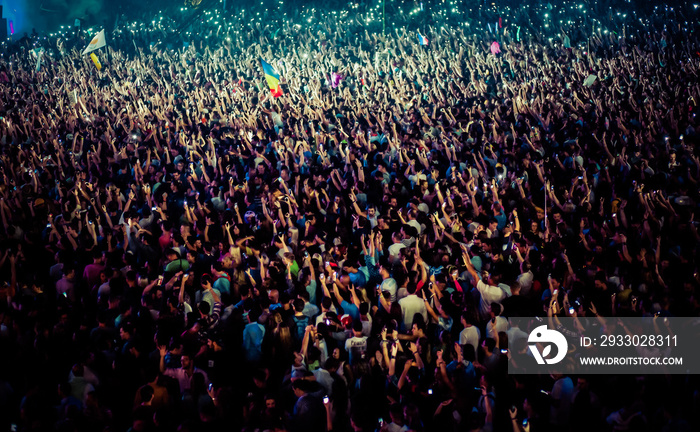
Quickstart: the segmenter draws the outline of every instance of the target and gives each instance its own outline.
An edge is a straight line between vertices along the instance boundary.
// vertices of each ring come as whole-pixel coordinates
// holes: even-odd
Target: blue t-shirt
[[[265,333],[265,327],[256,322],[254,323],[249,323],[245,328],[243,334],[243,345],[246,358],[249,362],[256,362],[260,360],[262,355],[262,344]]]
[[[350,303],[345,300],[343,300],[340,305],[345,313],[351,316],[353,320],[353,322],[360,319],[359,308],[352,303]]]
[[[496,219],[498,223],[497,228],[499,232],[503,230],[505,228],[507,221],[507,217],[503,211],[502,209],[500,213],[501,214],[496,215],[495,218]]]
[[[314,305],[318,306],[317,299],[316,290],[317,292],[317,283],[315,280],[311,280],[311,282],[305,287],[310,296],[310,303],[314,304]]]
[[[230,282],[227,278],[221,277],[214,282],[213,287],[214,289],[219,291],[221,293],[230,294]]]

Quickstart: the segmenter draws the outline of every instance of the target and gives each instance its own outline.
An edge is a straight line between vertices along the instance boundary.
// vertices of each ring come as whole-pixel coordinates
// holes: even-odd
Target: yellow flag
[[[92,54],[91,52],[90,57],[97,68],[99,70],[101,70],[102,65],[97,57],[93,52]]]

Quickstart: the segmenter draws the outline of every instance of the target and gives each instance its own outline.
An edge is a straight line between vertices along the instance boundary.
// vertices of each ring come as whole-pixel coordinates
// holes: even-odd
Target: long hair
[[[284,320],[279,312],[274,312],[273,317],[274,321],[277,323],[273,333],[275,336],[275,347],[280,349],[284,352],[290,352],[293,346],[293,340],[290,328]]]
[[[291,248],[295,250],[298,246],[299,240],[299,230],[295,226],[291,226],[287,231],[291,234],[290,243]]]

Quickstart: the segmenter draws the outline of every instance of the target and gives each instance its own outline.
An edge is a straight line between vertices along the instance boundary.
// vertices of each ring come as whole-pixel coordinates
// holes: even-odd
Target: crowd
[[[420,45],[415,30],[394,23],[410,14],[393,10],[383,34],[377,9],[354,3],[332,8],[217,10],[170,10],[132,22],[121,16],[99,55],[102,70],[80,53],[92,37],[86,32],[26,35],[0,54],[0,430],[27,431],[548,431],[687,431],[699,429],[700,387],[693,376],[508,375],[507,368],[526,365],[524,331],[509,325],[509,318],[533,316],[699,316],[697,204],[700,169],[696,112],[700,94],[700,49],[693,7],[633,13],[628,3],[582,2],[576,21],[557,22],[548,16],[569,5],[474,6],[464,21],[447,18],[449,4],[417,4],[428,45]],[[263,80],[260,57],[280,73],[283,96],[274,98]],[[30,49],[46,49],[38,71]]]

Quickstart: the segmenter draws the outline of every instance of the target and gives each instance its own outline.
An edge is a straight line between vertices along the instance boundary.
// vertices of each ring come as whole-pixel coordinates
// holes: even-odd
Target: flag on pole
[[[44,49],[45,48],[41,47],[39,48],[35,48],[29,51],[30,55],[32,58],[37,60],[35,71],[40,71],[41,65],[43,59],[44,53]]]
[[[41,68],[41,64],[43,59],[44,53],[44,49],[42,48],[41,47],[39,51],[36,55],[37,59],[37,61],[35,69],[36,72],[39,72]]]
[[[572,48],[570,38],[566,35],[564,35],[563,38],[563,47],[567,49]]]
[[[417,32],[418,39],[419,43],[419,45],[423,46],[427,46],[429,44],[429,40],[424,36],[419,33],[421,32]]]
[[[102,29],[97,35],[95,35],[81,55],[84,55],[103,47],[106,46],[106,42],[104,32]]]
[[[261,58],[261,62],[264,74],[269,87],[271,92],[274,97],[279,97],[283,95],[279,80],[280,77],[272,66]]]

